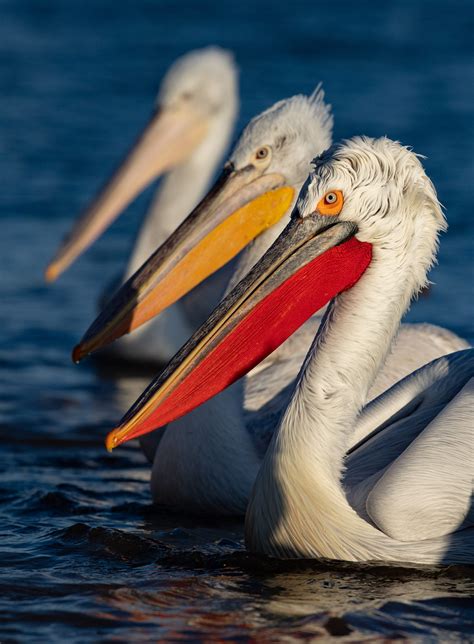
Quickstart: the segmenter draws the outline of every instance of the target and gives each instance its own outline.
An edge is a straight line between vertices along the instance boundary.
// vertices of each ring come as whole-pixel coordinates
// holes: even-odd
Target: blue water
[[[260,641],[345,636],[350,640],[408,637],[431,641],[467,641],[474,632],[474,586],[469,570],[374,568],[312,563],[280,564],[245,555],[239,522],[206,522],[162,512],[149,504],[148,467],[134,445],[107,455],[103,437],[147,379],[100,369],[90,361],[76,368],[70,361],[70,349],[94,316],[97,297],[105,282],[116,274],[151,192],[142,196],[95,247],[53,287],[43,285],[42,270],[74,217],[112,170],[147,117],[162,74],[179,53],[214,42],[234,51],[241,70],[241,127],[254,114],[281,97],[312,90],[321,79],[335,113],[335,137],[388,134],[428,156],[425,165],[447,210],[450,229],[443,239],[432,291],[413,306],[408,318],[442,324],[474,341],[472,247],[474,224],[472,201],[474,78],[472,48],[473,14],[471,2],[398,1],[191,2],[137,0],[0,0],[0,274],[2,334],[0,340],[0,641],[134,641],[186,639]]]

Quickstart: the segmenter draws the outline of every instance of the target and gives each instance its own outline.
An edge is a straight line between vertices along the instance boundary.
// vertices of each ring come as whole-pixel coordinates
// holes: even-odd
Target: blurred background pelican
[[[162,174],[166,174],[141,225],[127,261],[123,276],[107,288],[99,303],[99,307],[108,299],[120,282],[128,279],[143,263],[155,249],[165,241],[203,196],[229,143],[238,108],[237,71],[231,54],[216,46],[191,52],[174,62],[162,82],[153,115],[136,143],[115,173],[76,222],[46,270],[46,280],[53,281],[91,244],[148,184]],[[137,362],[163,362],[169,359],[205,317],[224,290],[228,269],[215,275],[185,300],[173,306],[135,334],[114,345],[107,353]]]

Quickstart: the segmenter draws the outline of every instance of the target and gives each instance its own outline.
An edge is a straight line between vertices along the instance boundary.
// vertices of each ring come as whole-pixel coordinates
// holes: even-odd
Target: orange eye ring
[[[320,215],[327,216],[335,216],[339,215],[343,207],[344,203],[344,199],[342,191],[338,190],[331,190],[326,193],[320,200],[317,206],[317,210]]]

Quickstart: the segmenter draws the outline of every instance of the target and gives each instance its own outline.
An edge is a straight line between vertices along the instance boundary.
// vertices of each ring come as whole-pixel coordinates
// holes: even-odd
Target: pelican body
[[[154,251],[168,238],[204,195],[230,141],[238,109],[237,71],[231,55],[220,48],[211,47],[191,52],[178,59],[168,71],[162,82],[152,117],[130,152],[112,177],[80,218],[47,269],[46,276],[49,281],[56,279],[110,224],[138,193],[161,174],[166,173],[140,228],[126,265],[122,280],[126,282]],[[166,362],[206,316],[222,295],[228,277],[225,272],[221,272],[182,302],[171,307],[133,335],[123,339],[107,350],[109,354],[126,360],[144,362]],[[110,298],[110,292],[101,299],[105,302]]]

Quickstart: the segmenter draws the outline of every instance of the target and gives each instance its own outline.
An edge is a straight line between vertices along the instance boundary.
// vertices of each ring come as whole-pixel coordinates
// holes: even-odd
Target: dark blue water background
[[[474,226],[472,191],[473,167],[473,18],[471,2],[410,1],[189,2],[138,0],[1,0],[0,5],[0,282],[1,293],[0,388],[0,619],[1,641],[138,641],[185,638],[275,640],[343,636],[351,639],[410,636],[432,641],[466,641],[473,625],[472,584],[468,570],[410,570],[314,564],[277,564],[249,557],[243,552],[241,524],[229,522],[209,523],[167,514],[150,506],[147,465],[134,445],[107,455],[102,440],[144,380],[101,372],[90,362],[76,368],[69,360],[70,349],[91,320],[100,288],[121,268],[133,231],[152,194],[148,190],[88,254],[51,288],[43,285],[42,270],[72,219],[114,167],[146,119],[163,72],[180,53],[212,42],[233,49],[240,64],[242,105],[240,124],[279,98],[312,90],[321,79],[336,115],[335,137],[388,134],[427,155],[426,166],[447,209],[450,229],[442,241],[439,266],[433,272],[434,289],[411,308],[409,319],[443,324],[473,341],[472,241]]]

